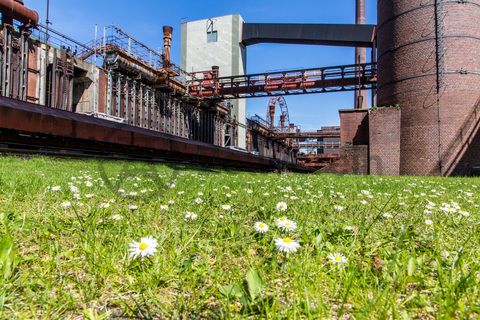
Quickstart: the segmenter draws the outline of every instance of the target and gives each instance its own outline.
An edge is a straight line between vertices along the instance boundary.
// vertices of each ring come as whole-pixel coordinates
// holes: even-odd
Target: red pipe
[[[172,39],[173,27],[169,26],[165,26],[163,27],[164,39],[164,50],[163,67],[167,69],[170,68],[171,62],[171,43]]]
[[[32,27],[36,26],[39,20],[39,16],[37,12],[28,8],[24,6],[23,1],[19,0],[0,0],[0,11],[3,16],[3,20],[10,18],[11,19],[16,20],[22,23],[27,26]]]

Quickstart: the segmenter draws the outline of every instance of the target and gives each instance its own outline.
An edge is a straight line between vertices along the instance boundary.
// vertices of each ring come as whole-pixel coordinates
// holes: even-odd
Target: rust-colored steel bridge
[[[248,98],[271,96],[278,96],[332,92],[351,91],[358,89],[373,89],[376,84],[376,64],[361,64],[298,70],[224,77],[220,77],[218,68],[214,67],[209,71],[191,73],[187,83],[187,90],[190,95],[200,99],[225,99]]]

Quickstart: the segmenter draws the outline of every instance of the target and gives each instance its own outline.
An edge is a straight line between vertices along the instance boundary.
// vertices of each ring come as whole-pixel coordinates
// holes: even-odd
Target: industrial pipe
[[[29,27],[33,27],[37,25],[39,20],[39,16],[37,12],[26,7],[24,5],[22,0],[0,0],[0,11],[2,14],[3,21],[10,19],[16,20]]]
[[[366,22],[365,4],[365,0],[356,0],[356,10],[355,23],[359,25],[364,25]],[[354,104],[355,108],[366,109],[367,107],[366,90],[364,90],[357,88],[355,92],[355,99]],[[366,48],[357,47],[355,50],[355,64],[366,64]]]
[[[165,68],[169,68],[171,63],[171,43],[172,39],[173,27],[169,26],[165,26],[163,27],[164,39],[164,48],[163,67]]]

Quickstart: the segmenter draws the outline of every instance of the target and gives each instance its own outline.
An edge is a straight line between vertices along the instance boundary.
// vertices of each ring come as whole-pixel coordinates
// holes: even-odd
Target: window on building
[[[217,42],[218,40],[218,32],[216,31],[207,31],[207,41],[208,43]]]
[[[210,18],[207,22],[207,29],[206,27],[207,35],[207,42],[210,43],[217,42],[218,40],[218,32],[215,30],[214,25],[214,21],[211,19]]]

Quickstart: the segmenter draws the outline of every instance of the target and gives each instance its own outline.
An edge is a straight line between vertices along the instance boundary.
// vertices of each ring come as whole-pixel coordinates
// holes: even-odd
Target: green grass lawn
[[[480,180],[471,178],[376,177],[258,173],[206,169],[177,165],[56,159],[39,157],[28,159],[0,156],[0,319],[105,319],[109,318],[162,319],[244,319],[437,319],[478,319],[480,315],[479,272],[480,245],[479,216]]]

